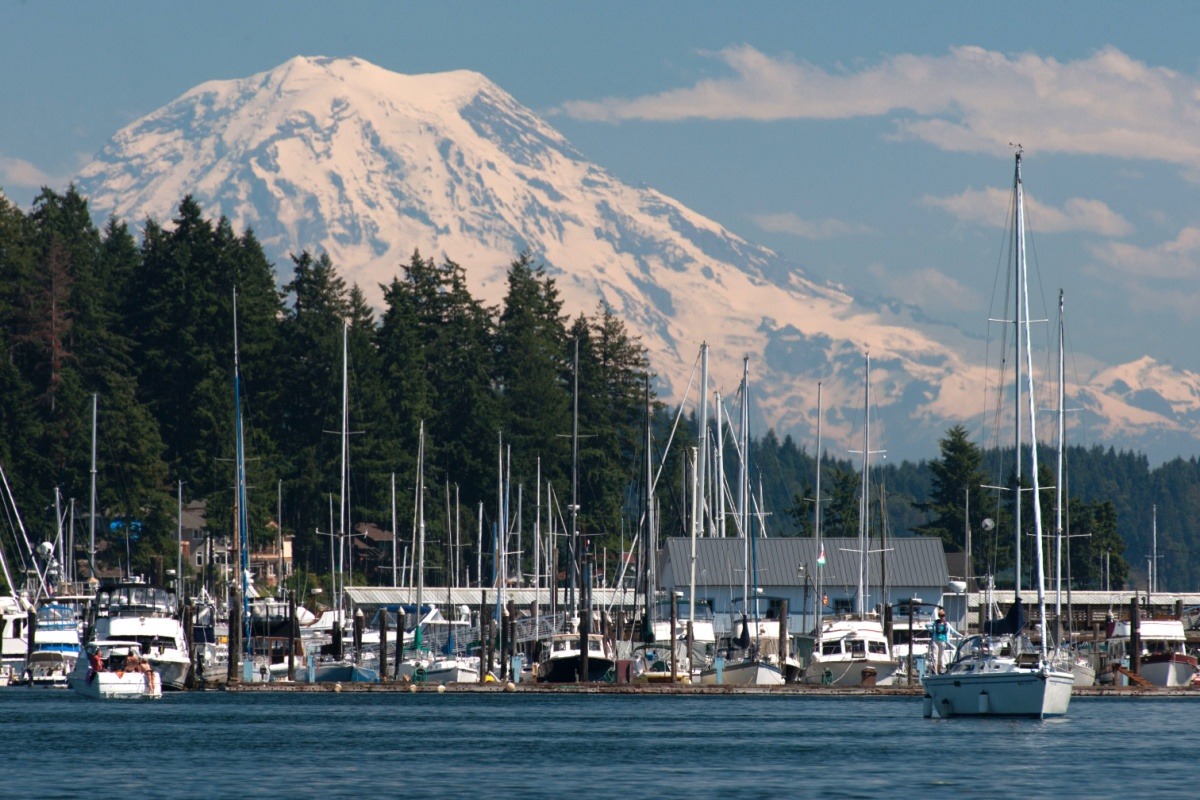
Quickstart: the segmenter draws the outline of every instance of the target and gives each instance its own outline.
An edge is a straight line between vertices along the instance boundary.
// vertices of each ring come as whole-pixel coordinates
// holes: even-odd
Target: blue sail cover
[[[984,623],[984,633],[991,635],[1015,635],[1025,628],[1027,617],[1024,605],[1020,597],[1017,597],[1004,618],[997,620],[990,620]]]

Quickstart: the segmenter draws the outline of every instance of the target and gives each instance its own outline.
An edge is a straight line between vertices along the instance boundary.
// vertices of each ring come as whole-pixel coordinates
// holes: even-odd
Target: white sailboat
[[[741,386],[740,453],[739,483],[737,493],[739,532],[743,540],[743,577],[740,630],[736,636],[731,636],[729,651],[738,654],[729,660],[715,659],[713,665],[700,671],[700,684],[761,685],[780,685],[784,683],[783,671],[778,658],[779,651],[780,629],[778,620],[761,618],[756,575],[754,575],[753,536],[750,525],[749,438],[748,357],[743,361],[743,377]],[[731,613],[731,620],[738,615]]]
[[[859,524],[859,577],[856,613],[827,618],[817,626],[811,660],[804,670],[803,679],[804,683],[842,686],[855,685],[892,685],[895,681],[899,663],[892,655],[892,649],[878,615],[868,611],[866,600],[869,584],[866,566],[870,552],[870,457],[872,453],[870,435],[870,358],[868,353],[865,360],[864,397],[865,418]]]
[[[1058,340],[1058,385],[1056,487],[1055,552],[1055,609],[1056,633],[1062,637],[1063,552],[1064,528],[1063,516],[1066,494],[1064,469],[1065,447],[1065,320],[1063,291],[1059,291]],[[1072,672],[1075,686],[1089,687],[1095,684],[1096,670],[1087,652],[1081,649],[1078,642],[1059,640],[1057,648],[1058,657]]]
[[[954,660],[942,674],[926,676],[923,715],[946,717],[971,715],[1043,717],[1067,714],[1074,678],[1071,672],[1051,661],[1047,651],[1044,560],[1040,503],[1033,502],[1035,551],[1040,634],[1040,644],[1036,649],[1021,632],[1020,567],[1021,508],[1022,378],[1025,382],[1031,459],[1031,498],[1038,498],[1037,443],[1032,371],[1032,353],[1028,343],[1029,311],[1024,229],[1024,204],[1021,174],[1021,152],[1017,151],[1014,181],[1014,259],[1016,294],[1016,313],[1013,319],[1016,332],[1015,428],[1016,444],[1016,493],[1014,535],[1017,541],[1016,593],[1014,607],[1005,621],[1012,621],[1010,630],[972,636],[959,643]]]

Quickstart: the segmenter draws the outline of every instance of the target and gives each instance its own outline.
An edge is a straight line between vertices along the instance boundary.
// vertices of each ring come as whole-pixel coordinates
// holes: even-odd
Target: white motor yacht
[[[179,609],[175,593],[168,589],[150,586],[138,579],[124,579],[113,584],[102,584],[93,603],[89,628],[91,639],[136,642],[140,653],[162,677],[163,687],[172,690],[184,690],[191,668],[188,645],[179,616]]]
[[[125,641],[95,640],[85,645],[84,656],[78,659],[68,679],[71,689],[82,696],[98,699],[148,699],[161,697],[163,686],[161,677],[141,656],[139,645],[135,642]]]

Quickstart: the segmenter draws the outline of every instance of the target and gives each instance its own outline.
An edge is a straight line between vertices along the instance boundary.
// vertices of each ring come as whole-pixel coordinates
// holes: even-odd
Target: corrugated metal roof
[[[945,587],[949,579],[945,554],[941,540],[934,537],[896,537],[889,541],[886,555],[887,581],[890,586]],[[806,564],[811,579],[817,569],[818,554],[815,539],[807,538],[760,538],[752,541],[758,586],[804,586],[805,578],[798,568]],[[696,582],[706,585],[742,585],[745,541],[740,538],[703,538],[696,541]],[[859,570],[858,538],[827,538],[823,540],[827,564],[820,569],[825,586],[857,586]],[[683,586],[690,582],[690,538],[668,538],[664,548],[666,556],[661,581],[664,586]],[[869,553],[868,560],[870,583],[879,584],[883,553]],[[871,547],[879,548],[877,540]]]

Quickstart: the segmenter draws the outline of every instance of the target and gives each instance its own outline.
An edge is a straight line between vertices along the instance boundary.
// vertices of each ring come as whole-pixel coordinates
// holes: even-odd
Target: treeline
[[[347,285],[327,256],[301,252],[288,266],[291,279],[283,288],[252,231],[237,234],[226,219],[208,220],[191,198],[183,199],[170,226],[147,220],[139,237],[117,218],[96,229],[83,196],[43,191],[27,213],[0,198],[0,460],[34,541],[54,539],[54,487],[86,513],[90,476],[92,394],[98,395],[98,548],[102,567],[125,563],[127,519],[140,523],[129,549],[134,570],[146,570],[153,555],[175,555],[175,494],[208,500],[208,527],[218,536],[232,533],[234,490],[234,292],[246,441],[251,538],[261,547],[283,532],[295,536],[297,566],[303,573],[328,571],[329,532],[341,523],[335,509],[341,492],[343,324],[346,328],[350,521],[391,526],[394,473],[400,535],[411,532],[418,431],[424,423],[428,581],[443,580],[448,526],[458,525],[471,578],[479,562],[490,576],[502,447],[511,525],[530,530],[539,469],[544,503],[551,487],[556,517],[566,519],[571,498],[573,363],[578,342],[580,527],[597,550],[610,550],[609,579],[640,523],[646,403],[652,405],[656,464],[676,416],[646,392],[651,369],[645,349],[605,305],[575,319],[566,315],[554,280],[526,254],[511,262],[503,304],[491,308],[470,294],[462,265],[413,255],[384,287],[378,316],[359,286]],[[1180,459],[1152,469],[1143,455],[1072,446],[1067,453],[1069,572],[1076,588],[1101,588],[1106,556],[1111,587],[1144,583],[1151,543],[1151,510],[1156,507],[1160,589],[1185,590],[1200,585],[1200,564],[1191,558],[1200,510],[1200,463]],[[986,492],[981,485],[1011,480],[1013,451],[983,451],[957,426],[945,434],[937,460],[888,464],[875,475],[874,535],[939,535],[953,551],[964,547],[967,486],[975,570],[1012,581],[1011,493]],[[763,513],[756,518],[771,535],[812,535],[815,460],[806,447],[768,430],[751,442],[752,486]],[[689,457],[697,425],[693,414],[684,418],[657,486],[660,536],[686,535],[690,528]],[[859,465],[825,455],[822,464],[823,529],[830,535],[856,535],[858,524]],[[1054,528],[1053,492],[1043,492],[1044,530]],[[1043,447],[1042,486],[1052,486],[1051,452]],[[5,519],[0,541],[13,556],[13,519]],[[729,448],[725,474],[736,475],[736,454]],[[356,581],[379,582],[380,574],[358,574]],[[477,551],[478,530],[485,530],[482,559]]]
[[[1157,538],[1158,570],[1157,587],[1163,591],[1200,591],[1200,544],[1200,460],[1178,458],[1153,468],[1143,454],[1096,446],[1067,446],[1064,459],[1065,487],[1063,572],[1078,589],[1102,589],[1106,575],[1111,589],[1145,589],[1151,558]],[[939,443],[940,457],[928,461],[889,463],[873,474],[874,507],[870,516],[874,536],[878,538],[880,520],[886,520],[889,535],[933,535],[942,538],[950,552],[964,551],[968,508],[966,489],[970,487],[969,512],[975,574],[997,574],[998,584],[1012,586],[1014,565],[1012,492],[983,489],[985,485],[1013,486],[1014,449],[984,449],[971,442],[964,427],[953,426]],[[752,459],[761,471],[765,507],[777,510],[766,524],[773,535],[808,535],[812,534],[815,460],[811,451],[787,437],[782,440],[770,433],[752,444]],[[823,530],[830,535],[855,536],[858,530],[859,466],[847,459],[835,459],[826,454],[822,461]],[[1039,446],[1043,533],[1055,532],[1055,449]],[[1027,504],[1023,512],[1023,586],[1031,586],[1033,509]],[[1023,486],[1029,488],[1029,450],[1024,451]],[[1054,564],[1047,553],[1047,575],[1052,577]],[[985,530],[984,519],[991,520],[990,530]]]
[[[539,467],[544,495],[551,486],[562,515],[571,500],[571,445],[575,350],[578,345],[580,530],[619,542],[631,470],[642,446],[649,364],[644,348],[607,307],[569,319],[553,279],[525,254],[510,264],[504,305],[492,309],[471,295],[461,265],[413,256],[382,289],[384,304],[378,318],[359,286],[347,286],[327,255],[294,255],[291,281],[279,291],[275,271],[251,231],[237,234],[226,220],[208,221],[192,198],[184,198],[171,225],[148,221],[140,239],[119,219],[95,228],[85,200],[72,189],[63,194],[45,190],[26,214],[0,196],[0,456],[34,542],[54,539],[53,487],[86,512],[90,480],[92,394],[98,395],[98,561],[109,568],[125,562],[125,520],[137,520],[130,556],[134,570],[145,570],[156,553],[174,560],[176,493],[207,500],[208,528],[219,535],[232,532],[234,468],[234,292],[249,489],[250,533],[256,546],[274,541],[277,505],[285,534],[295,535],[297,566],[315,572],[328,570],[328,531],[342,523],[330,510],[341,495],[343,323],[347,324],[350,525],[366,520],[391,529],[391,479],[395,474],[399,529],[406,537],[411,526],[418,431],[424,422],[429,568],[434,580],[445,562],[446,497],[462,506],[452,517],[461,529],[472,574],[479,525],[490,554],[502,446],[515,517],[518,484],[523,486],[525,513],[531,515]],[[0,539],[12,548],[12,527]]]

